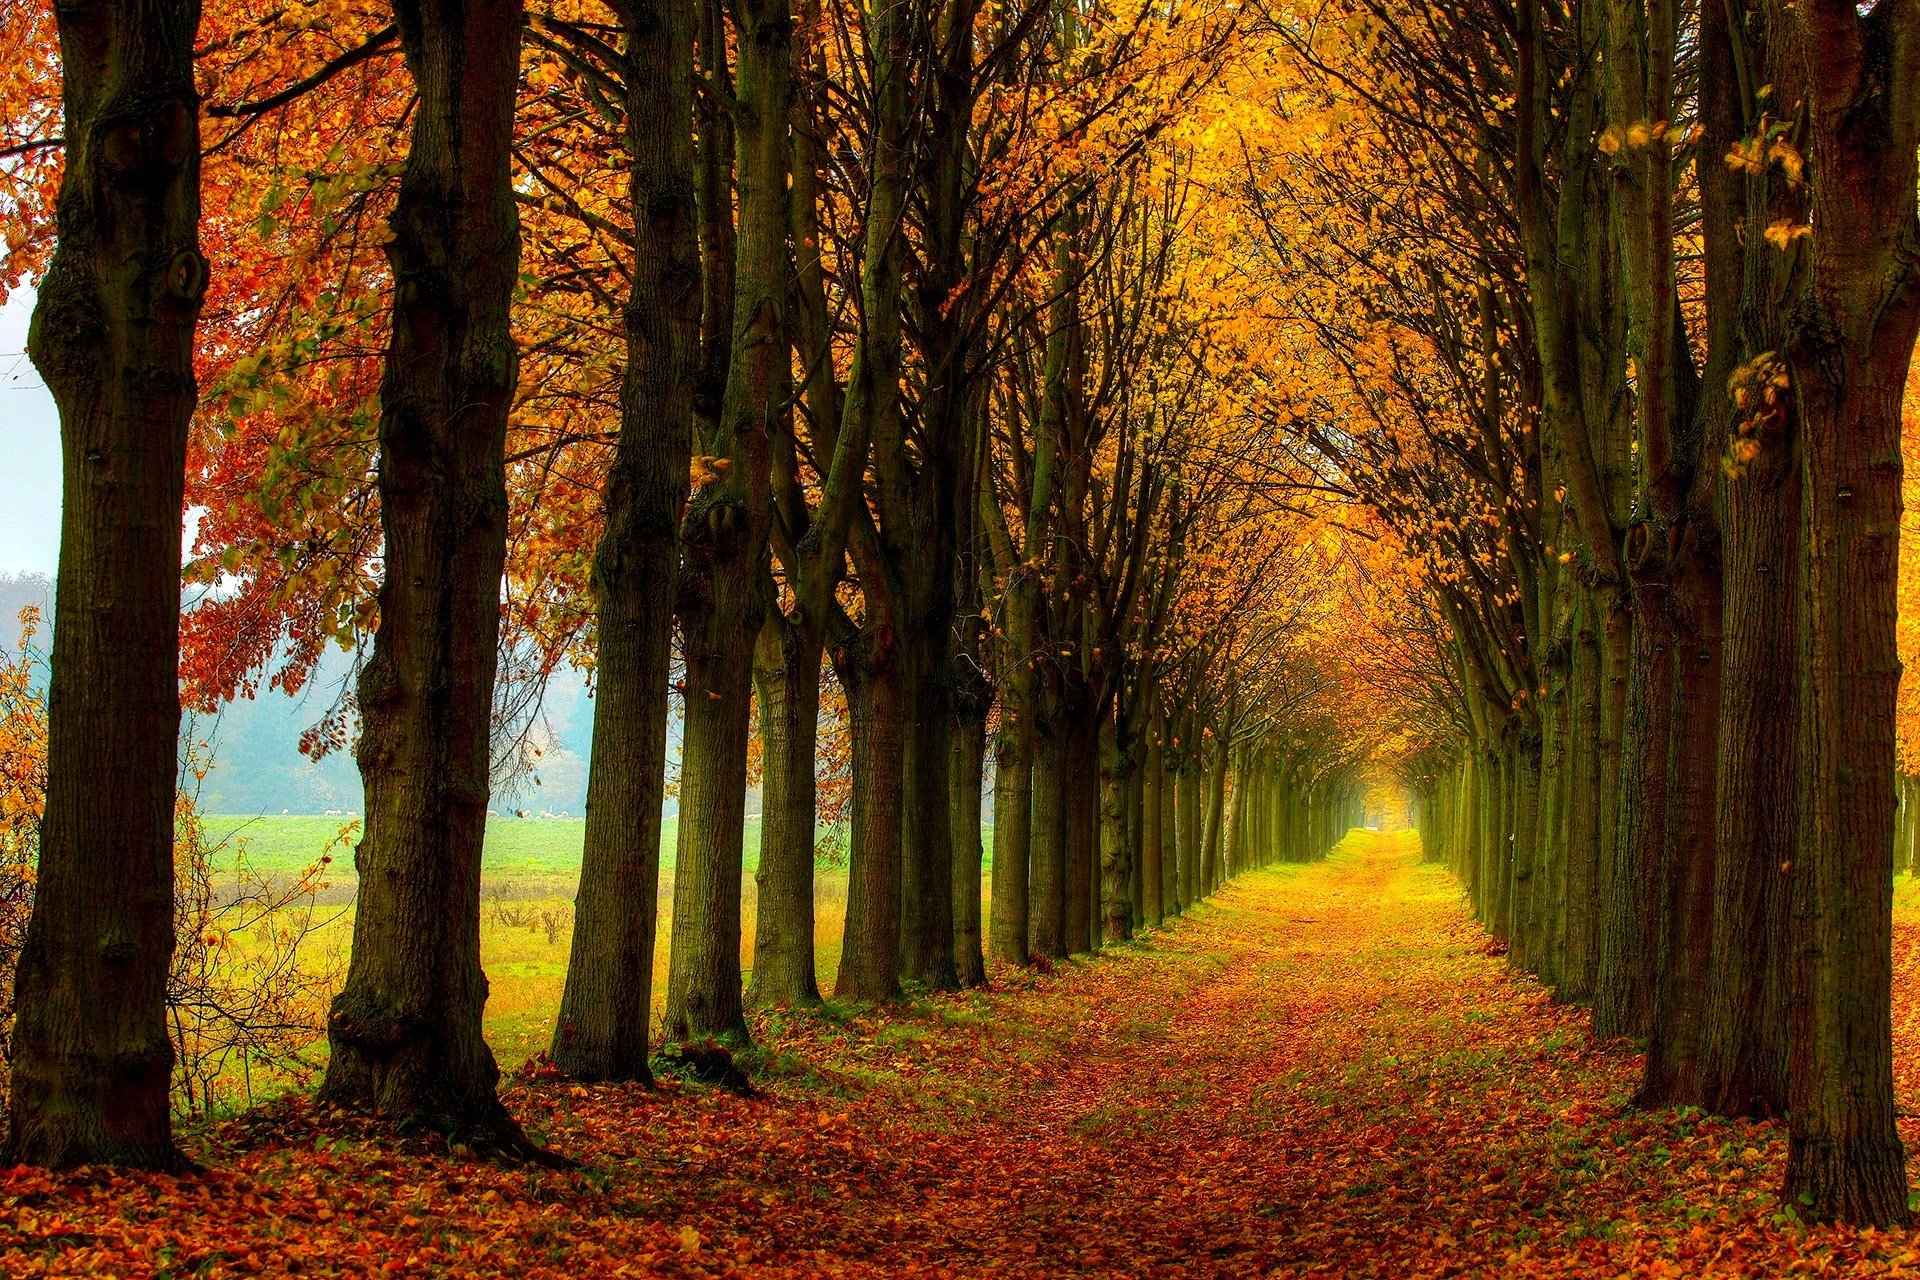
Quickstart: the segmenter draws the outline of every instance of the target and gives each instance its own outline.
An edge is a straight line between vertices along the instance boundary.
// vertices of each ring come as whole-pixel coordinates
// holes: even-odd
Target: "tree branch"
[[[324,84],[342,72],[383,52],[398,41],[398,26],[390,25],[371,35],[364,44],[339,55],[314,72],[280,91],[252,102],[208,105],[205,109],[205,115],[215,118],[241,118],[261,115],[283,106]]]

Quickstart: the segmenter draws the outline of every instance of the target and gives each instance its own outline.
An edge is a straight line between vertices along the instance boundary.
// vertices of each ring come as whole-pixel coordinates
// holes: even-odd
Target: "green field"
[[[584,834],[584,820],[504,817],[489,818],[482,877],[481,947],[489,984],[486,1024],[488,1039],[502,1065],[511,1068],[548,1045],[565,975]],[[290,882],[330,849],[333,857],[319,901],[330,906],[325,925],[302,946],[302,955],[335,970],[343,969],[353,924],[352,841],[358,837],[358,819],[343,816],[215,814],[203,817],[203,829],[216,868],[229,867],[242,855],[255,875]],[[837,961],[845,900],[845,872],[822,867],[816,891],[820,959],[827,982]],[[654,995],[656,1006],[663,1000],[669,963],[676,823],[671,817],[664,822]],[[748,820],[743,852],[747,870],[743,891],[743,967],[751,964],[757,894],[751,871],[756,867],[761,826],[757,818]]]
[[[486,1025],[488,1039],[503,1067],[511,1068],[548,1045],[565,975],[584,829],[584,820],[499,817],[489,820],[482,881],[481,950],[489,984]],[[295,878],[333,844],[336,862],[321,900],[337,908],[301,953],[341,964],[351,937],[353,879],[350,843],[339,843],[343,828],[358,829],[353,819],[336,816],[274,816],[208,815],[202,820],[216,866],[230,866],[241,849],[253,872],[276,880]],[[821,987],[830,990],[839,957],[847,891],[846,868],[824,862],[816,869],[816,956]],[[654,991],[656,1007],[663,1001],[669,963],[676,823],[670,817],[664,824]],[[760,837],[759,819],[749,817],[745,832],[741,962],[750,973],[757,913],[757,888],[753,879]]]
[[[565,895],[540,898],[486,894],[481,907],[480,947],[489,990],[484,1019],[486,1037],[502,1067],[511,1069],[548,1046],[560,1001],[571,944],[572,887]],[[344,976],[354,922],[354,907],[347,897],[330,895],[333,901],[314,912],[316,926],[300,944],[298,964],[308,972]],[[843,869],[822,869],[816,873],[816,960],[822,990],[830,990],[839,960],[848,881]],[[661,876],[652,997],[657,1017],[663,1007],[671,953],[673,878],[670,872]],[[750,875],[743,885],[741,966],[750,976],[757,918],[757,888]],[[324,1057],[324,1041],[319,1034],[321,1007],[316,1005],[312,1053],[316,1060]],[[275,1087],[257,1075],[251,1084],[271,1094]],[[237,939],[241,946],[259,945],[253,934]],[[238,1077],[224,1082],[229,1089],[236,1087]]]
[[[584,834],[584,820],[504,817],[489,818],[483,862],[483,888],[488,895],[518,899],[571,898],[577,884]],[[349,817],[302,815],[254,816],[215,814],[202,818],[209,847],[219,846],[216,862],[229,865],[240,848],[255,871],[273,878],[298,875],[334,843],[332,879],[336,884],[353,879],[351,839],[339,843],[342,830],[350,830],[357,839],[358,819]],[[749,875],[757,866],[761,824],[757,816],[746,819],[743,857]],[[671,874],[675,864],[676,819],[669,817],[663,823],[661,862],[663,873]],[[823,829],[817,836],[824,841],[828,833]]]

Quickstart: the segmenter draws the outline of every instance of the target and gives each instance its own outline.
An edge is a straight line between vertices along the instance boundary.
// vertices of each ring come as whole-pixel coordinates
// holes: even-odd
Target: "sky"
[[[28,323],[34,300],[33,291],[22,288],[0,307],[0,573],[38,572],[51,576],[56,568],[60,511],[61,468],[57,416],[51,397],[24,353]]]

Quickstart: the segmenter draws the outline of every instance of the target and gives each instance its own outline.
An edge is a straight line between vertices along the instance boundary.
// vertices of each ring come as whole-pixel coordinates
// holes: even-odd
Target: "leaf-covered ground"
[[[759,1025],[767,1048],[760,1096],[748,1100],[695,1085],[585,1089],[534,1076],[516,1080],[507,1101],[535,1132],[583,1163],[575,1172],[499,1168],[426,1146],[383,1143],[301,1103],[231,1124],[195,1149],[208,1171],[180,1178],[0,1172],[0,1267],[18,1275],[377,1274],[498,1276],[1299,1276],[1920,1274],[1912,1235],[1802,1228],[1774,1200],[1785,1148],[1775,1128],[1625,1108],[1638,1065],[1627,1049],[1591,1046],[1579,1011],[1554,1007],[1534,983],[1510,976],[1463,913],[1453,881],[1419,861],[1410,837],[1354,837],[1326,864],[1253,874],[1151,942],[1043,976],[998,974],[994,993],[931,1001],[896,1016]],[[1903,927],[1898,1026],[1910,1062],[1911,945]]]

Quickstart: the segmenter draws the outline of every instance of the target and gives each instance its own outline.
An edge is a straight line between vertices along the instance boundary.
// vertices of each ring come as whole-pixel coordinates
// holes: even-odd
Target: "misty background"
[[[57,566],[61,501],[61,468],[57,413],[52,398],[24,352],[34,293],[22,288],[0,306],[0,510],[0,649],[16,654],[21,641],[18,615],[27,607],[38,607],[45,620],[33,643],[43,656],[51,642],[52,600]],[[297,697],[264,688],[255,699],[236,699],[214,717],[194,717],[192,732],[213,744],[214,764],[199,793],[202,812],[237,814],[291,814],[359,813],[362,792],[352,753],[339,750],[315,761],[297,750],[301,732],[321,718],[351,674],[352,655],[332,649],[309,685]],[[550,682],[544,701],[544,721],[532,731],[542,754],[534,774],[495,796],[495,808],[578,818],[583,816],[593,704],[581,673],[565,667]]]

